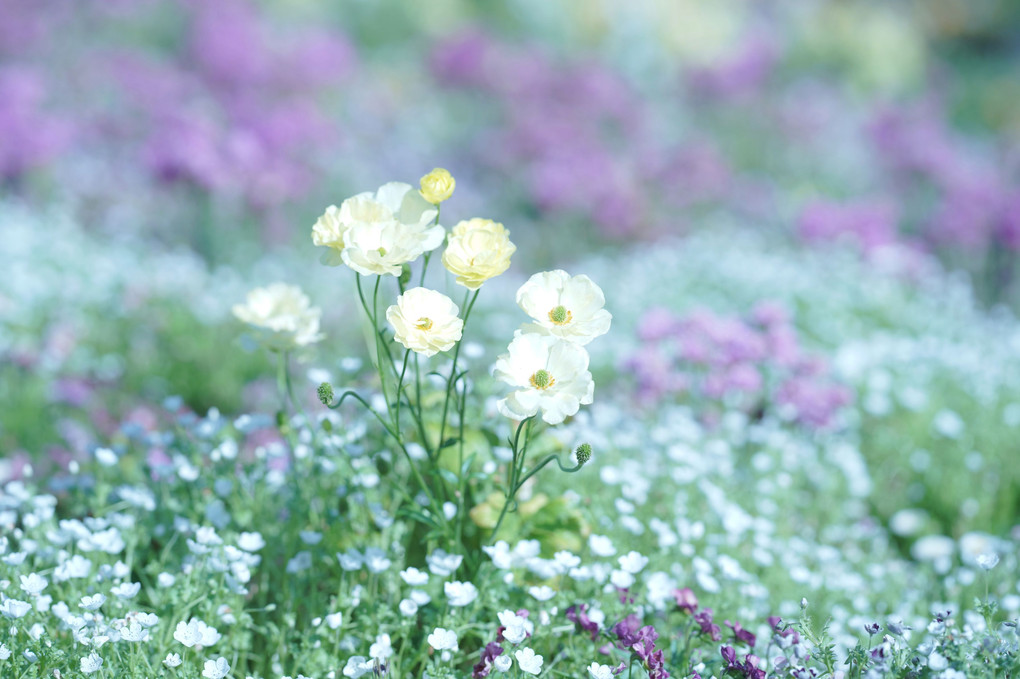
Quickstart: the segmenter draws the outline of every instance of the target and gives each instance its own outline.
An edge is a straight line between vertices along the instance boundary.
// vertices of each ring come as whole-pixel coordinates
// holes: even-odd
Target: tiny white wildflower
[[[28,613],[32,608],[31,604],[13,599],[5,599],[0,605],[0,614],[9,619],[19,619]]]
[[[415,586],[419,586],[427,584],[429,577],[428,573],[421,571],[418,568],[410,567],[400,572],[400,576],[408,585]]]
[[[168,668],[176,668],[182,664],[182,660],[180,655],[175,653],[169,653],[163,661],[163,664]]]
[[[374,662],[362,656],[354,656],[349,658],[343,670],[343,675],[352,679],[358,679],[366,674],[374,672]]]
[[[93,652],[87,656],[80,658],[80,665],[81,671],[85,674],[92,674],[100,670],[103,664],[103,660],[97,653]]]
[[[529,594],[537,600],[542,602],[547,601],[554,597],[556,592],[550,587],[546,585],[540,586],[533,586],[528,589]]]
[[[515,657],[521,670],[529,674],[538,675],[541,671],[544,660],[541,655],[536,655],[532,649],[528,648],[524,648],[513,652]]]
[[[444,592],[447,597],[449,605],[456,607],[462,607],[467,606],[474,602],[478,596],[478,590],[471,582],[463,582],[456,581],[444,583]]]
[[[432,633],[427,636],[427,641],[432,648],[437,651],[444,650],[458,650],[458,640],[455,632],[437,626]]]
[[[88,611],[94,611],[99,609],[106,601],[106,597],[102,593],[98,593],[92,596],[83,596],[80,601],[79,606],[80,607]]]
[[[123,583],[112,588],[111,587],[110,593],[121,599],[130,599],[136,596],[140,591],[141,587],[141,583]]]
[[[215,660],[207,660],[204,664],[204,669],[201,675],[207,679],[222,679],[229,674],[230,668],[227,661],[224,657],[220,657]]]
[[[648,558],[636,551],[631,551],[624,555],[618,558],[618,562],[622,570],[632,574],[636,574],[642,570],[647,564],[649,560]]]
[[[33,572],[26,576],[24,575],[20,576],[21,588],[24,591],[30,596],[36,597],[48,586],[48,580]]]
[[[616,550],[609,537],[600,535],[592,534],[589,538],[589,547],[595,556],[606,557],[610,557],[616,554]]]

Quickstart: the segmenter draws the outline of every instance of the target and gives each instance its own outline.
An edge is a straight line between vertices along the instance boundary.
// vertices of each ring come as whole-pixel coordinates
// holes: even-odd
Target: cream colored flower
[[[421,190],[421,194],[427,202],[434,204],[438,204],[450,198],[454,191],[456,183],[455,180],[449,172],[442,168],[436,168],[421,178],[420,182]]]
[[[443,227],[431,224],[437,215],[437,210],[407,183],[392,182],[383,186],[374,194],[367,192],[348,198],[337,208],[333,205],[322,215],[313,228],[312,238],[315,245],[330,248],[320,259],[325,264],[335,266],[342,263],[365,275],[379,274],[400,275],[402,264],[415,260],[425,252],[435,249],[442,243],[444,232]]]
[[[448,244],[442,258],[444,266],[455,275],[457,283],[472,290],[477,290],[485,281],[506,271],[516,247],[509,239],[509,233],[502,224],[486,219],[475,218],[459,222],[448,237]]]
[[[280,283],[275,283],[266,287],[252,289],[247,296],[246,303],[235,305],[232,310],[235,317],[248,324],[260,332],[261,338],[270,348],[281,350],[308,345],[320,340],[324,337],[319,331],[321,310],[311,306],[309,298],[296,286]]]
[[[344,235],[348,228],[350,219],[344,220],[341,216],[341,209],[331,204],[313,226],[312,237],[313,245],[330,248],[322,256],[321,260],[324,264],[335,266],[342,264],[341,253],[345,246]],[[347,201],[343,204],[347,207]]]
[[[576,414],[580,406],[593,403],[594,383],[588,368],[589,358],[587,352],[578,344],[552,336],[526,333],[518,333],[508,348],[508,352],[497,359],[493,376],[517,389],[497,403],[497,409],[505,416],[520,420],[542,412],[542,419],[549,424],[559,424],[567,417]]]
[[[583,345],[608,331],[613,316],[603,308],[606,300],[601,289],[586,275],[571,276],[562,269],[535,274],[517,291],[516,302],[536,322],[525,326],[526,331],[552,335]]]
[[[458,316],[459,308],[450,298],[436,291],[420,287],[408,290],[397,298],[397,303],[387,308],[386,317],[395,332],[395,340],[406,348],[428,357],[450,349],[461,339],[464,322]]]

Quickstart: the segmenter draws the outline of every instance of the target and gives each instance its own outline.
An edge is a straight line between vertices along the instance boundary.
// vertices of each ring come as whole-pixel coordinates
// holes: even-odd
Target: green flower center
[[[557,325],[564,325],[572,321],[572,313],[562,305],[559,305],[549,311],[548,316],[551,322]]]
[[[424,317],[420,317],[415,324],[415,326],[418,330],[427,331],[431,330],[433,326],[433,322],[430,318]]]
[[[531,386],[540,390],[544,390],[554,385],[555,384],[555,380],[551,374],[544,369],[540,369],[533,374],[529,379]]]

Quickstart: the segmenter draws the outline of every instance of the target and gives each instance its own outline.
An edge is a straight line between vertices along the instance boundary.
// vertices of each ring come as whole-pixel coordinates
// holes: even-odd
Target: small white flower
[[[528,589],[529,594],[537,600],[543,602],[549,600],[555,596],[555,590],[545,584],[541,586],[533,586]]]
[[[616,550],[610,538],[602,535],[593,534],[589,536],[589,547],[595,556],[606,557],[610,557],[616,554]]]
[[[452,606],[457,607],[463,607],[469,605],[477,599],[478,595],[478,590],[472,583],[455,581],[444,583],[444,591],[448,599],[448,603]]]
[[[415,615],[419,609],[419,605],[411,599],[403,599],[398,603],[398,608],[402,615],[406,617],[410,617]]]
[[[608,331],[612,320],[611,314],[604,309],[605,298],[601,289],[586,275],[571,276],[563,270],[536,273],[517,291],[516,302],[536,322],[524,327],[525,331],[556,336],[583,345]]]
[[[341,627],[342,623],[342,612],[337,612],[325,616],[325,620],[330,629],[335,630]]]
[[[980,554],[975,557],[975,560],[978,566],[987,571],[993,569],[999,562],[1000,558],[997,553],[992,553]]]
[[[397,298],[397,303],[386,310],[386,318],[395,331],[394,340],[406,348],[428,357],[450,349],[461,339],[464,322],[458,315],[459,307],[448,297],[439,292],[421,287],[408,290]]]
[[[621,569],[632,574],[636,574],[642,570],[647,564],[649,560],[648,558],[636,551],[630,551],[629,553],[618,558]]]
[[[12,653],[10,649],[4,644],[0,643],[0,660],[5,660],[9,659]]]
[[[444,577],[450,575],[458,569],[463,559],[463,555],[449,554],[441,548],[437,548],[430,554],[426,558],[430,572],[437,576]]]
[[[513,644],[518,644],[527,638],[529,632],[533,630],[533,625],[525,617],[517,615],[513,610],[506,610],[497,614],[500,624],[504,627],[503,636],[507,641]]]
[[[530,648],[524,648],[519,650],[515,651],[514,655],[521,670],[529,674],[538,675],[541,671],[544,660],[542,656],[538,655]]]
[[[182,664],[182,660],[180,655],[175,653],[169,653],[163,661],[163,664],[168,668],[176,668]]]
[[[446,650],[458,650],[458,639],[456,633],[450,630],[437,627],[432,633],[427,636],[427,641],[432,648],[437,651]]]
[[[266,287],[253,289],[248,293],[245,305],[238,304],[233,307],[234,316],[261,332],[261,339],[271,348],[281,350],[309,345],[322,339],[323,335],[319,332],[321,310],[312,306],[308,297],[296,286],[280,283],[275,283]]]
[[[507,352],[498,358],[494,367],[494,377],[517,389],[497,403],[497,410],[506,417],[519,420],[536,415],[541,410],[544,422],[555,425],[578,412],[580,406],[593,403],[594,383],[588,369],[589,357],[586,351],[577,344],[551,336],[531,334],[518,334],[510,344]]]
[[[121,640],[129,642],[140,642],[147,641],[149,637],[149,631],[143,627],[139,622],[133,622],[121,629]]]
[[[614,679],[612,667],[593,662],[587,669],[593,679]]]
[[[207,679],[222,679],[228,675],[230,670],[230,666],[224,657],[220,657],[215,660],[207,660],[204,664],[204,669],[201,675]]]
[[[208,647],[213,645],[220,640],[221,636],[215,628],[209,626],[202,621],[196,618],[192,618],[189,622],[179,622],[176,627],[174,634],[174,639],[187,647],[192,647],[197,646]]]
[[[80,665],[81,671],[85,674],[92,674],[100,670],[103,664],[103,660],[97,653],[93,652],[87,656],[80,659]]]
[[[80,601],[79,606],[80,607],[88,611],[94,611],[99,609],[106,601],[106,597],[102,593],[98,593],[92,596],[83,596]]]
[[[369,651],[369,656],[374,659],[383,662],[393,655],[394,651],[391,645],[391,639],[388,634],[382,633],[377,636]]]
[[[503,673],[509,671],[512,665],[512,659],[507,655],[500,655],[493,659],[493,666],[496,671]]]
[[[358,679],[366,674],[373,672],[375,667],[374,661],[369,660],[362,656],[354,656],[349,658],[343,670],[343,675],[352,679]]]
[[[163,588],[168,588],[173,586],[176,581],[176,577],[170,573],[162,572],[157,577],[157,585]]]
[[[101,466],[108,467],[112,467],[118,464],[118,458],[115,452],[109,448],[99,447],[94,452],[97,461]]]
[[[140,591],[141,587],[141,583],[123,583],[110,589],[111,593],[121,599],[130,599],[136,596]]]
[[[260,533],[256,532],[242,532],[238,537],[237,546],[244,551],[251,553],[261,550],[266,544]]]
[[[49,581],[35,573],[31,573],[26,576],[24,575],[20,576],[21,588],[24,591],[30,596],[37,597],[47,586]]]
[[[408,585],[415,586],[421,586],[427,584],[429,577],[428,573],[421,571],[418,568],[410,567],[400,572],[400,576]]]
[[[13,599],[5,599],[0,605],[0,614],[9,619],[19,619],[28,613],[32,608],[31,604]]]

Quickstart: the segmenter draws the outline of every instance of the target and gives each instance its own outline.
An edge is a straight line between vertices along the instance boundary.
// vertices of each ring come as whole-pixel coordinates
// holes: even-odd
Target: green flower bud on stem
[[[332,386],[327,382],[322,382],[317,389],[317,394],[320,401],[323,405],[329,406],[334,397],[334,391]]]
[[[591,459],[592,451],[591,445],[587,443],[582,443],[575,449],[575,456],[579,465],[584,465]]]

